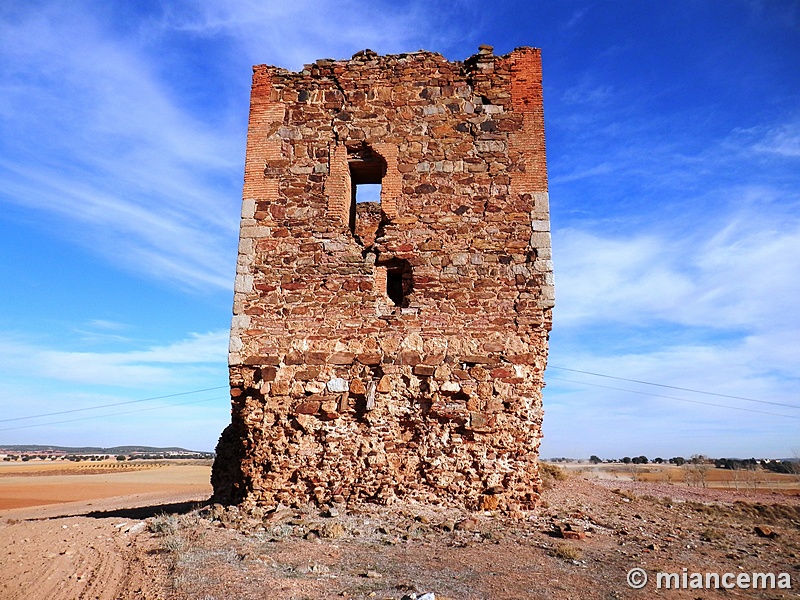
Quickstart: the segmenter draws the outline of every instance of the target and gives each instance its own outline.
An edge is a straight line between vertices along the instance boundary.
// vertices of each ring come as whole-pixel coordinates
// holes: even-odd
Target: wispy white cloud
[[[674,131],[657,115],[647,122],[639,118],[643,112],[637,103],[621,108],[615,100],[591,110],[569,112],[559,125],[567,128],[570,160],[556,167],[552,178],[555,213],[553,235],[557,296],[550,365],[798,406],[800,307],[796,301],[800,290],[800,190],[790,165],[794,157],[797,129],[787,114],[744,130],[735,128],[716,137],[695,138],[691,131]],[[706,453],[719,456],[766,455],[786,457],[797,444],[798,410],[640,385],[550,369],[545,394],[545,455],[591,455],[647,454]],[[558,198],[564,193],[575,196],[575,209],[559,212]],[[696,403],[620,391],[631,390],[691,400]],[[749,411],[772,412],[786,418]],[[704,107],[691,116],[699,119]]]
[[[649,327],[644,335],[655,335],[661,343],[641,351],[633,341],[628,351],[616,352],[599,347],[594,350],[567,343],[560,346],[547,373],[548,386],[545,392],[545,433],[557,432],[545,445],[548,454],[565,454],[616,456],[621,452],[627,454],[666,455],[703,453],[715,456],[748,456],[754,453],[766,456],[786,456],[797,443],[800,409],[715,396],[582,374],[558,369],[563,367],[653,383],[789,405],[800,406],[797,394],[798,368],[797,331],[741,336],[704,342],[700,340],[683,342],[685,335],[676,334],[674,339]]]
[[[86,325],[95,329],[110,331],[118,331],[126,329],[130,326],[126,324],[119,322],[112,321],[101,319],[92,319]]]
[[[87,7],[52,4],[0,16],[1,60],[6,67],[0,75],[0,134],[0,174],[4,181],[0,201],[17,204],[60,223],[58,233],[134,273],[188,287],[227,289],[231,286],[235,256],[250,65],[262,61],[294,68],[322,56],[341,57],[369,45],[383,52],[401,51],[455,34],[432,16],[438,9],[422,2],[401,7],[327,2],[262,3],[249,0],[230,0],[218,3],[196,2],[167,6],[122,34],[105,12],[92,12]],[[206,55],[206,68],[226,74],[225,85],[240,92],[239,102],[232,105],[230,93],[222,102],[199,85],[202,74],[176,57],[166,60],[172,42],[212,39],[218,53]],[[470,11],[471,2],[453,4],[450,10]]]
[[[585,74],[577,83],[563,91],[562,96],[562,100],[569,105],[575,105],[596,107],[609,104],[614,95],[614,87],[607,83],[598,83],[594,77],[588,74]]]
[[[182,386],[186,389],[195,389],[197,378],[207,378],[213,374],[224,372],[227,356],[228,330],[191,335],[188,339],[161,346],[153,346],[143,350],[107,352],[87,352],[67,351],[36,345],[20,339],[20,336],[5,335],[0,341],[0,371],[12,378],[18,373],[25,373],[41,382],[48,381],[56,388],[59,382],[75,383],[87,386],[107,386],[140,389],[161,389],[165,386]]]
[[[702,223],[672,222],[627,236],[574,228],[554,232],[557,294],[549,386],[546,392],[546,430],[561,432],[559,439],[545,442],[545,450],[558,455],[578,439],[590,439],[580,451],[612,454],[623,436],[629,453],[707,452],[716,455],[739,455],[755,447],[772,456],[785,456],[795,441],[800,410],[684,392],[560,371],[560,367],[798,406],[797,385],[800,380],[800,305],[795,301],[800,293],[800,220],[773,197],[776,190],[728,190],[732,200],[724,212]],[[791,415],[784,418],[750,412],[754,410]],[[630,390],[671,397],[663,398],[621,391]],[[729,409],[704,403],[735,407]],[[565,438],[567,430],[576,434]]]
[[[92,352],[67,351],[22,334],[3,333],[0,337],[0,403],[3,407],[0,435],[5,443],[29,443],[33,440],[70,445],[113,445],[129,443],[160,445],[180,445],[191,448],[211,450],[229,418],[229,400],[226,373],[228,330],[189,335],[181,340],[126,351]],[[99,328],[109,326],[113,331],[116,324],[98,323]],[[169,422],[169,428],[155,425]]]
[[[476,16],[475,3],[466,1],[451,3],[412,2],[394,5],[389,3],[362,3],[349,0],[333,2],[315,2],[308,0],[286,3],[266,3],[255,0],[225,0],[217,3],[195,2],[181,9],[168,11],[163,23],[164,27],[206,36],[219,35],[230,36],[238,52],[244,51],[249,60],[257,63],[268,62],[295,70],[319,57],[345,58],[356,51],[369,47],[381,53],[406,52],[412,49],[448,46],[464,35],[462,27],[450,25],[451,19],[442,19],[442,14]]]
[[[742,328],[753,331],[776,325],[783,330],[787,325],[800,328],[800,312],[796,300],[800,291],[800,220],[780,213],[769,215],[751,210],[760,207],[749,207],[714,221],[682,227],[680,221],[666,223],[655,231],[615,237],[577,229],[566,229],[554,232],[555,255],[559,296],[557,318],[563,327],[591,322],[661,323],[718,328]]]
[[[591,7],[582,8],[574,11],[569,19],[562,27],[562,29],[570,29],[574,27],[583,20],[589,12]]]
[[[101,319],[93,319],[87,322],[72,327],[72,331],[79,336],[80,342],[89,343],[130,343],[134,341],[131,337],[122,334],[129,328],[129,324]]]
[[[53,4],[36,11],[25,11],[20,18],[0,20],[3,64],[13,66],[0,75],[0,125],[6,141],[0,145],[0,166],[5,184],[0,199],[59,219],[59,232],[139,274],[175,280],[182,285],[229,288],[234,257],[239,195],[240,152],[235,149],[243,147],[243,132],[196,116],[186,107],[182,107],[169,81],[148,62],[148,49],[130,39],[109,36],[102,23],[85,12]]]
[[[789,158],[800,158],[800,124],[792,123],[777,127],[765,132],[761,140],[755,143],[753,149],[758,152],[774,154],[780,155]]]
[[[578,170],[552,178],[550,183],[559,184],[563,184],[600,175],[609,175],[614,169],[614,165],[609,162],[603,162],[598,165]]]
[[[3,386],[4,418],[0,424],[0,436],[5,444],[21,444],[36,443],[78,446],[102,446],[129,445],[176,446],[205,451],[213,450],[219,435],[229,421],[229,397],[225,389],[178,396],[171,396],[162,392],[131,397],[99,392],[66,390],[62,388],[46,390],[28,386]],[[30,402],[32,396],[46,396],[46,401]]]

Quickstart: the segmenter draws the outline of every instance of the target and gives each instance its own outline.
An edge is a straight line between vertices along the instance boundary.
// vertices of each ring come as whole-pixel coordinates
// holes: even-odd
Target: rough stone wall
[[[212,478],[216,500],[246,506],[368,500],[389,502],[399,495],[433,503],[456,502],[471,508],[525,509],[536,503],[540,482],[536,461],[542,422],[541,394],[554,296],[553,291],[539,50],[524,47],[500,57],[485,46],[462,64],[429,52],[382,56],[366,50],[347,60],[320,60],[297,73],[262,65],[254,67],[238,262],[229,359],[233,419],[220,438]],[[357,204],[354,195],[361,183],[381,183],[380,206]]]

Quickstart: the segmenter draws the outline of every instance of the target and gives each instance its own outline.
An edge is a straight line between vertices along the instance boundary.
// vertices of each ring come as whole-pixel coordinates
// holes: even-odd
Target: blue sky
[[[790,456],[800,445],[800,2],[790,0],[673,2],[642,0],[514,2],[261,2],[250,0],[112,2],[4,0],[0,10],[0,443],[180,445],[210,451],[228,420],[226,349],[230,319],[251,68],[263,62],[296,70],[319,58],[346,58],[367,46],[383,54],[427,49],[461,61],[488,42],[499,55],[524,44],[543,48],[546,124],[557,298],[545,401],[544,456],[639,455]],[[574,372],[582,371],[721,394],[714,396]],[[209,388],[222,388],[152,401],[145,399]]]

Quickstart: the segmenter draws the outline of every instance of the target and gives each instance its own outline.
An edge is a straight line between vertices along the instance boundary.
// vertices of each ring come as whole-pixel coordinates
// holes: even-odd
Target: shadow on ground
[[[121,509],[106,511],[93,511],[76,516],[82,516],[92,518],[121,518],[142,520],[162,514],[185,514],[202,507],[208,504],[208,501],[191,501],[185,502]]]

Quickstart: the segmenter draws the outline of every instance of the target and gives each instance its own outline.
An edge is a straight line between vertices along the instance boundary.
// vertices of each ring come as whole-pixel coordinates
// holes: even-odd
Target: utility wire
[[[548,368],[617,380],[713,396],[740,400],[757,403],[800,409],[800,406],[704,391],[620,377],[598,373],[550,365]],[[201,389],[160,396],[87,407],[13,418],[0,419],[0,423],[27,420],[82,412],[182,396],[228,388],[227,385]],[[787,415],[732,406],[632,390],[549,376],[548,379],[636,394],[716,407],[781,417],[796,419],[800,417],[792,415]],[[193,401],[142,409],[44,423],[6,428],[0,430],[5,431],[66,423],[148,411],[165,409],[173,407],[208,402],[219,398],[211,398],[206,400]]]
[[[217,397],[200,400],[196,400],[173,404],[133,410],[119,412],[102,415],[96,415],[63,420],[44,423],[18,426],[0,429],[0,432],[22,429],[39,427],[95,419],[149,411],[168,409],[174,407],[220,400],[220,398]]]
[[[732,406],[675,397],[651,393],[595,384],[567,379],[549,376],[547,380],[557,380],[582,385],[596,387],[606,389],[626,392],[636,394],[668,399],[697,404],[717,407],[748,412],[788,418],[800,419],[800,416],[794,415],[787,415]]]
[[[800,409],[800,406],[796,405],[755,399],[744,397],[717,393],[669,385],[650,382],[620,377],[597,373],[580,370],[548,365],[548,370],[550,368],[593,376],[636,383],[640,384],[660,387],[677,390],[719,397],[734,399],[757,403],[781,406],[791,408]]]
[[[0,423],[7,422],[33,419],[94,410],[105,408],[169,398],[199,393],[208,391],[212,391],[229,388],[226,386],[218,386],[204,389],[183,392],[161,396],[135,400],[126,401],[114,403],[83,408],[72,409],[60,411],[29,416],[4,419],[0,419]],[[3,428],[1,431],[6,431]]]

